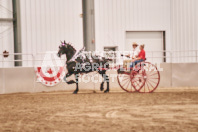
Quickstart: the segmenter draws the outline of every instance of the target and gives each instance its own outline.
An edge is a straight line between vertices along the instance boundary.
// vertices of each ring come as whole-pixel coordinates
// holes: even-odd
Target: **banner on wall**
[[[39,82],[46,86],[54,86],[60,83],[65,75],[65,67],[63,62],[60,61],[62,60],[58,57],[57,56],[54,52],[46,52],[45,56],[44,54],[44,60],[43,58],[42,65],[40,66],[36,66],[35,69],[36,74],[37,82]]]

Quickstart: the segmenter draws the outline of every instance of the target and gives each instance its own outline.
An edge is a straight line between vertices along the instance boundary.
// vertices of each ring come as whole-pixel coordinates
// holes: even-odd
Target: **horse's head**
[[[71,59],[76,52],[76,49],[74,48],[73,47],[71,44],[67,43],[65,41],[60,43],[62,44],[59,46],[59,49],[57,55],[59,57],[61,57],[61,55],[66,54],[67,60]]]
[[[68,45],[65,41],[60,43],[62,44],[59,46],[59,49],[57,55],[59,57],[61,57],[61,55],[66,54],[68,49],[67,45],[68,47]]]

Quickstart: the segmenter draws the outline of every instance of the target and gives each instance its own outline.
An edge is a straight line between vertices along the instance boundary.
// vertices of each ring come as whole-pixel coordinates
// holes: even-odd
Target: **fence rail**
[[[177,50],[173,51],[146,51],[146,55],[147,61],[149,61],[153,63],[198,63],[198,50],[188,50],[182,51]],[[15,63],[17,62],[21,62],[23,64],[19,66],[22,67],[33,67],[37,65],[41,65],[41,64],[43,61],[46,54],[51,54],[56,55],[57,52],[55,51],[51,51],[53,52],[39,53],[34,54],[32,53],[12,53],[6,54],[9,56],[8,57],[4,57],[5,54],[0,54],[0,67],[16,67]],[[99,55],[108,57],[114,60],[110,63],[122,63],[124,59],[126,59],[127,58],[121,56],[121,54],[129,54],[133,52],[127,51],[103,51],[91,52],[85,51],[84,53],[86,54]],[[61,61],[63,65],[65,63],[66,59],[65,57],[62,57]],[[52,58],[54,59],[50,59],[46,60],[45,58],[45,61],[56,61],[57,58]]]

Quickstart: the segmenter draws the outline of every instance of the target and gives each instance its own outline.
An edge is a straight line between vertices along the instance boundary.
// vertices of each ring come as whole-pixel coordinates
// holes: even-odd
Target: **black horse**
[[[65,75],[64,80],[65,80],[67,84],[71,84],[76,83],[76,90],[72,93],[77,94],[79,90],[78,85],[78,80],[79,74],[87,73],[95,71],[99,71],[98,72],[101,76],[102,74],[103,80],[100,86],[100,90],[103,91],[104,89],[104,82],[107,82],[107,88],[104,92],[104,93],[108,93],[109,91],[109,78],[106,74],[106,71],[109,67],[109,63],[110,59],[94,55],[95,56],[91,55],[90,56],[86,55],[83,53],[83,49],[81,50],[77,53],[76,49],[70,44],[65,42],[61,42],[61,45],[59,46],[58,57],[61,57],[61,55],[66,54],[67,61],[66,62],[67,69],[68,73]],[[72,75],[73,73],[75,76],[75,81],[73,80],[67,81],[66,78]]]

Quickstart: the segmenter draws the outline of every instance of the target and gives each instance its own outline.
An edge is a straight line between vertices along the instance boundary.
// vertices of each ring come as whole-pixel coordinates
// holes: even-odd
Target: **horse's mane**
[[[76,50],[71,43],[68,43],[64,41],[64,42],[65,43],[61,42],[63,46],[63,43],[66,47],[67,51],[66,57],[67,55],[67,61],[68,61],[76,54]]]
[[[67,43],[65,44],[69,47],[67,48],[73,51],[76,52],[76,50],[71,43]]]

